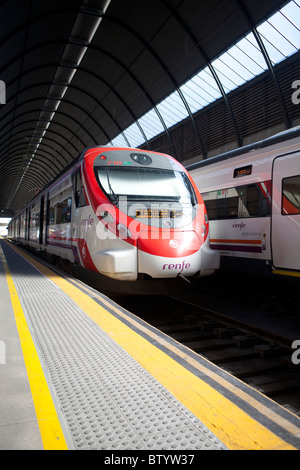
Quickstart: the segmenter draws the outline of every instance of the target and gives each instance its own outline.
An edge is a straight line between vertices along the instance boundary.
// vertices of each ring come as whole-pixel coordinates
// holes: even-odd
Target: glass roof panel
[[[226,61],[226,56],[223,54],[221,57],[213,61],[212,64],[223,86],[225,91],[228,92],[236,88],[237,88],[238,85],[242,83],[241,78],[242,77],[238,77],[236,73],[229,68],[227,66],[225,62],[224,61],[223,63],[224,57]]]
[[[156,135],[157,135],[162,132],[163,132],[164,129],[162,124],[157,113],[156,112],[154,108],[147,113],[139,119],[139,122],[146,136],[149,140]]]
[[[145,140],[136,122],[135,122],[124,131],[124,133],[129,142],[131,147],[137,147],[145,142]]]
[[[239,44],[235,45],[237,46],[233,46],[227,54],[228,65],[239,73],[240,76],[243,77],[244,81],[247,81],[253,78],[258,73],[262,71],[255,62],[250,59],[252,58],[248,56],[244,50],[240,48]]]
[[[298,51],[300,47],[300,32],[299,28],[300,6],[299,2],[292,1],[280,11],[276,13],[261,25],[257,29],[262,38],[267,51],[274,65],[275,64]]]
[[[207,66],[206,68],[193,78],[192,80],[198,80],[204,90],[215,99],[218,99],[221,95],[220,91],[216,82],[211,72]]]
[[[157,107],[163,118],[166,123],[167,127],[170,127],[179,122],[189,115],[177,91],[167,97],[167,98],[157,105]]]
[[[201,93],[201,89],[191,81],[181,87],[181,90],[184,95],[187,102],[192,112],[195,112],[200,109],[207,105],[208,103],[206,100],[202,98]]]
[[[242,85],[267,69],[266,61],[252,32],[251,32],[211,63],[226,93]],[[263,41],[271,62],[275,64],[298,51],[300,47],[300,0],[292,0],[278,12],[273,15],[266,21],[256,28]],[[193,114],[222,96],[218,86],[209,68],[205,68],[181,86],[180,90],[184,96]],[[156,106],[168,128],[179,122],[188,116],[188,112],[178,92],[176,90]],[[148,140],[164,130],[156,111],[152,109],[138,120]],[[144,143],[143,135],[135,123],[124,132],[131,145],[136,147]],[[119,138],[127,145],[122,135],[112,141],[113,146]]]
[[[252,32],[245,37],[218,58],[212,62],[212,63],[224,88],[225,92],[228,92],[234,89],[263,72],[267,67],[262,53]]]
[[[195,112],[222,96],[213,77],[208,67],[207,67],[187,82],[180,88],[184,95],[190,107],[192,112]]]
[[[128,145],[123,135],[124,134],[120,134],[110,142],[115,147],[119,147],[123,148],[124,147],[128,147]]]
[[[273,64],[278,63],[283,60],[294,52],[296,52],[295,48],[287,41],[285,37],[281,34],[267,21],[257,29],[263,41],[268,54]]]
[[[269,21],[272,25],[274,27],[286,38],[295,49],[298,49],[300,45],[300,33],[299,26],[292,23],[289,19],[284,13],[285,12],[281,12],[277,15],[274,15]],[[299,6],[298,9],[298,16],[300,16]],[[295,19],[297,21],[297,14]]]
[[[252,32],[244,38],[238,42],[234,48],[234,53],[237,60],[242,64],[256,76],[263,72],[267,68],[266,63]]]
[[[285,16],[296,28],[300,29],[300,18],[299,11],[300,1],[294,2],[296,1],[292,1],[289,3],[284,7],[283,7],[281,11]]]
[[[267,65],[263,55],[254,36],[252,32],[251,32],[243,39],[238,43],[243,49],[243,50],[251,59],[253,61],[259,66],[261,70],[258,74],[263,71],[267,69]]]

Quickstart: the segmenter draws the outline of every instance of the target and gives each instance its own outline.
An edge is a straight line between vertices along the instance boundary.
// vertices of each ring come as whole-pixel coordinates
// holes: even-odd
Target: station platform
[[[204,450],[300,450],[300,418],[167,336],[124,309],[107,297],[79,281],[50,267],[5,240],[0,240],[0,449],[70,450],[149,451],[153,452],[159,450],[180,452]]]

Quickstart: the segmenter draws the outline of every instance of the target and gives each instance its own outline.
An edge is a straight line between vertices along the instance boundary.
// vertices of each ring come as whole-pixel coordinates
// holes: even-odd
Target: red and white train
[[[196,186],[185,169],[178,161],[167,155],[138,149],[105,147],[97,146],[85,150],[73,164],[43,190],[38,195],[35,199],[13,218],[9,226],[8,236],[14,241],[50,255],[56,256],[116,280],[133,281],[146,278],[159,279],[210,275],[219,267],[220,255],[209,247],[209,224],[203,200]]]
[[[296,127],[265,140],[188,166],[187,168],[201,193],[206,206],[210,223],[210,247],[221,252],[221,267],[256,272],[268,272],[273,274],[300,277],[300,127]]]

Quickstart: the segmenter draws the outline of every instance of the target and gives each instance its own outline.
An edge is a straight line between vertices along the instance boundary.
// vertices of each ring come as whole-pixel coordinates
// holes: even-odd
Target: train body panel
[[[211,274],[219,267],[220,255],[209,247],[209,224],[203,200],[196,186],[183,166],[168,155],[142,151],[138,149],[117,149],[110,147],[95,147],[85,150],[80,158],[63,174],[50,184],[25,208],[12,221],[9,228],[9,234],[12,239],[39,251],[64,259],[113,279],[128,281],[134,281],[140,278],[174,278],[179,274],[185,276],[202,276]]]
[[[271,230],[271,241],[273,257],[273,264],[276,269],[290,269],[300,271],[300,148],[299,151],[279,156],[274,160],[273,171],[273,185],[272,189],[273,195],[272,225]]]
[[[296,128],[250,147],[213,158],[209,161],[189,166],[188,169],[202,195],[210,222],[210,247],[221,252],[221,266],[242,268],[246,271],[252,267],[279,274],[284,274],[298,277],[300,273],[300,128]]]

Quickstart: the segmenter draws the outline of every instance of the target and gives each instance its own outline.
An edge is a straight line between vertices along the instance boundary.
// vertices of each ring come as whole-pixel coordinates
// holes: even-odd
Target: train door
[[[40,206],[40,212],[39,229],[39,244],[43,244],[44,240],[43,241],[44,229],[44,196],[41,197]]]
[[[24,237],[27,242],[28,240],[28,233],[29,217],[29,209],[27,208],[26,207],[25,223],[25,233]]]
[[[293,153],[277,157],[274,161],[273,165],[272,210],[272,232],[271,236],[272,242],[272,248],[273,266],[278,269],[295,270],[300,270],[300,152]]]

